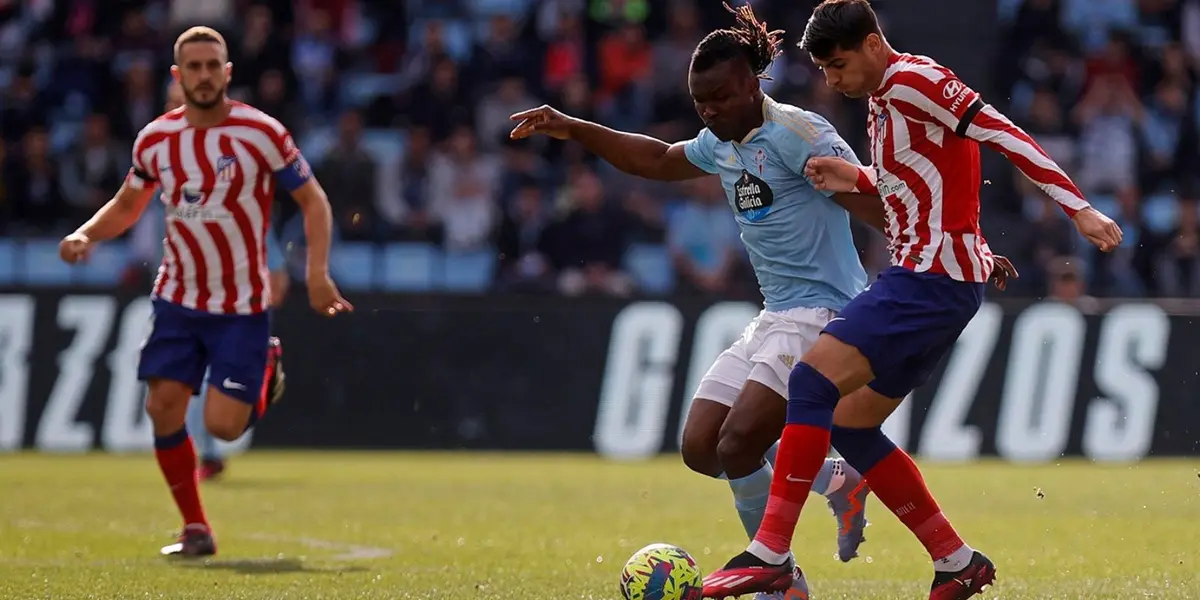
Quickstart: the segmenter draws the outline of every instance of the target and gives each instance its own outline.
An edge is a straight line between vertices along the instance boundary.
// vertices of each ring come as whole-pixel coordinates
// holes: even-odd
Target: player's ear
[[[224,73],[227,79],[230,79],[232,75],[232,62],[227,61],[224,66]]]
[[[871,33],[864,39],[864,48],[871,53],[877,53],[882,47],[882,39],[878,33]]]
[[[179,66],[173,64],[170,68],[170,72],[175,82],[181,82],[181,78]]]

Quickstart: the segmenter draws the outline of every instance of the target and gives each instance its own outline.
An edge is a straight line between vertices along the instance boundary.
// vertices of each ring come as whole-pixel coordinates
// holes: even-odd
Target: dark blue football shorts
[[[189,385],[195,394],[200,393],[206,370],[210,369],[209,385],[238,400],[252,404],[258,403],[266,371],[271,318],[267,312],[249,315],[214,314],[193,310],[155,297],[153,301],[153,323],[151,333],[142,349],[138,369],[138,380],[163,379],[178,381]]]
[[[943,274],[919,273],[901,267],[892,267],[882,273],[869,287],[856,297],[825,327],[824,332],[858,349],[870,362],[875,378],[869,385],[875,391],[890,398],[903,398],[926,382],[977,312],[984,299],[986,284],[957,281]]]

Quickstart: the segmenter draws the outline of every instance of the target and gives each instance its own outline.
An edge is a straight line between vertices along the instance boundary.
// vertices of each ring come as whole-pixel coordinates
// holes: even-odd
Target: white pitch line
[[[334,555],[332,559],[345,561],[356,560],[380,559],[391,557],[394,553],[391,549],[380,547],[353,544],[307,537],[294,538],[269,534],[256,533],[245,536],[260,541],[298,544],[314,548],[328,550],[341,550],[340,554]]]
[[[337,561],[349,561],[383,559],[394,555],[394,551],[388,548],[348,543],[309,537],[289,537],[272,534],[251,532],[240,536],[253,540],[287,544],[296,544],[321,550],[338,551],[330,559]],[[83,527],[77,524],[53,523],[29,519],[19,519],[11,523],[14,527],[22,529],[41,529],[64,533],[78,533],[84,531]],[[0,559],[0,563],[13,564],[13,559]],[[95,561],[101,566],[109,561]],[[48,566],[52,566],[56,561],[50,559]]]

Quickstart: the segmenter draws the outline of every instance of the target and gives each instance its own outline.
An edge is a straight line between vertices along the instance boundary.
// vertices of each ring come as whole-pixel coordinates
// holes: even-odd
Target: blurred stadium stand
[[[105,246],[88,265],[70,269],[56,260],[55,243],[111,196],[128,166],[131,137],[162,110],[174,35],[191,24],[212,24],[228,37],[235,71],[231,95],[268,111],[290,127],[330,194],[338,230],[331,267],[347,290],[624,294],[631,286],[646,296],[674,293],[753,298],[757,293],[739,244],[726,233],[729,212],[709,182],[665,186],[624,176],[568,144],[547,140],[508,142],[509,113],[547,102],[578,116],[675,140],[693,136],[700,126],[687,95],[685,71],[691,49],[707,30],[729,23],[719,2],[684,0],[307,0],[31,0],[0,3],[0,128],[0,160],[0,287],[143,285],[160,258],[161,212],[152,209],[130,234]],[[1110,256],[1093,256],[1044,196],[991,157],[985,194],[985,230],[995,251],[1011,256],[1024,275],[1010,295],[1054,296],[1062,262],[1078,262],[1090,296],[1196,296],[1197,289],[1200,94],[1200,0],[1000,0],[995,8],[1001,27],[984,74],[963,77],[1037,136],[1105,212],[1118,216],[1127,231],[1126,246]],[[861,107],[831,94],[804,56],[791,44],[764,84],[771,95],[825,114],[863,154]],[[280,196],[274,222],[296,274],[303,274],[303,230],[294,206]],[[797,38],[812,2],[754,1],[760,16]],[[887,261],[883,241],[865,229],[857,233],[868,270],[878,271]],[[890,35],[902,46],[921,35],[898,18]],[[877,1],[885,20],[896,2]],[[736,255],[733,269],[713,256]],[[942,44],[973,43],[966,34]],[[605,277],[571,277],[585,270]],[[977,43],[961,52],[978,57]]]

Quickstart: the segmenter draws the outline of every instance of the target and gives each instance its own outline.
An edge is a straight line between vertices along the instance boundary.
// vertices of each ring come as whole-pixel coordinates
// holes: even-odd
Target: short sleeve
[[[685,142],[685,153],[688,159],[694,166],[709,174],[715,174],[719,173],[716,163],[714,150],[718,140],[706,127],[694,138]]]
[[[829,122],[816,113],[808,113],[802,116],[789,117],[780,121],[774,129],[774,142],[777,150],[790,171],[799,176],[804,176],[804,168],[809,159],[815,157],[837,157],[857,166],[862,166],[855,153]],[[826,196],[832,196],[834,192],[827,190],[820,192]]]
[[[289,192],[297,190],[312,178],[311,168],[294,141],[291,134],[285,129],[282,134],[282,151],[279,155],[282,163],[271,165],[277,182]]]
[[[142,189],[151,188],[158,184],[157,169],[150,163],[151,159],[147,157],[150,150],[156,142],[157,138],[147,127],[140,131],[133,145],[131,160],[131,166],[126,178],[126,185],[135,189]]]

